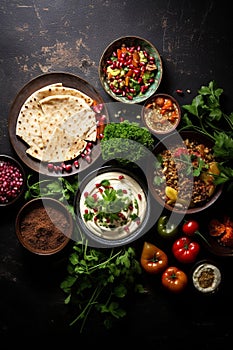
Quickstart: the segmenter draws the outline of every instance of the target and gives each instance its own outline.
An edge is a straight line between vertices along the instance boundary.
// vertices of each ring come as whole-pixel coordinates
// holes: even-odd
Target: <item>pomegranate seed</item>
[[[68,173],[72,172],[72,165],[71,164],[67,164],[65,167],[65,171]]]
[[[79,161],[77,160],[74,161],[74,166],[75,168],[79,168]]]
[[[52,163],[48,163],[47,167],[48,171],[52,172],[54,169],[54,165]]]
[[[178,95],[183,95],[183,91],[181,89],[177,89],[176,92]]]
[[[86,163],[91,163],[91,161],[92,161],[90,156],[88,154],[87,157],[86,155],[84,159],[88,162]]]

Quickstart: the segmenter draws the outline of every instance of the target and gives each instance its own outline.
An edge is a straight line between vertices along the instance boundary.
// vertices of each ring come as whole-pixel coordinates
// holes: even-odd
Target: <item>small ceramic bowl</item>
[[[149,129],[152,134],[157,135],[166,135],[174,131],[178,126],[180,122],[181,118],[181,110],[179,104],[176,99],[172,96],[164,93],[159,93],[161,94],[156,94],[150,97],[145,103],[142,110],[142,120],[145,126]]]
[[[219,289],[222,279],[222,274],[220,269],[214,262],[206,260],[204,260],[196,263],[192,270],[192,282],[195,289],[200,293],[204,295],[208,295],[215,294]]]
[[[64,204],[54,199],[46,197],[36,198],[24,204],[17,214],[15,226],[16,230],[16,234],[22,246],[32,253],[39,255],[51,255],[60,252],[67,245],[71,238],[73,230],[73,219],[70,213]]]
[[[213,182],[213,177],[209,177],[209,172],[215,173],[215,161],[210,161],[210,156],[213,143],[208,137],[199,133],[192,131],[181,131],[180,133],[176,132],[172,133],[161,139],[154,149],[152,159],[148,163],[147,171],[148,185],[155,200],[163,207],[169,211],[179,214],[194,214],[210,208],[220,197],[223,189],[223,185],[219,185],[215,186]],[[208,165],[213,162],[211,170],[205,171],[205,168],[201,168],[199,175],[192,173],[194,161],[200,166],[203,159],[208,159]],[[166,159],[167,164],[161,162],[162,158],[161,154],[166,151],[172,151],[171,155],[167,152]],[[188,148],[183,142],[188,139]],[[180,193],[174,188],[179,185]],[[190,151],[194,159],[190,158]],[[195,146],[192,146],[194,142]]]
[[[163,70],[162,65],[162,61],[158,51],[154,45],[147,40],[136,36],[124,36],[126,37],[121,37],[110,43],[101,56],[99,64],[99,75],[100,81],[105,91],[115,100],[125,103],[131,104],[143,102],[156,92],[161,82]]]
[[[12,205],[19,201],[23,194],[25,189],[26,181],[26,175],[23,166],[14,158],[8,155],[3,155],[3,153],[0,157],[0,207],[7,207]]]

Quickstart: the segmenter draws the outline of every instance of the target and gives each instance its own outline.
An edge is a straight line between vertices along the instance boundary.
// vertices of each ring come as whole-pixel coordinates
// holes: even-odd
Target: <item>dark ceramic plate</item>
[[[97,247],[112,247],[124,245],[136,240],[148,231],[149,227],[151,227],[151,203],[146,181],[140,177],[133,174],[125,168],[110,166],[105,166],[92,172],[83,179],[76,194],[74,202],[74,208],[78,225],[82,232],[86,235],[89,245]],[[133,220],[125,225],[119,226],[113,229],[109,229],[97,224],[94,219],[87,222],[87,225],[84,219],[84,213],[86,212],[85,199],[87,194],[93,197],[96,195],[101,198],[97,184],[106,179],[110,181],[110,185],[117,189],[123,188],[135,204],[134,199],[137,198],[138,208],[138,213],[140,220],[140,225]],[[102,212],[106,212],[103,208]]]
[[[153,161],[149,163],[147,175],[148,177],[148,184],[151,192],[156,201],[162,206],[168,210],[180,214],[194,214],[202,211],[212,206],[217,200],[220,196],[222,192],[222,187],[224,186],[218,185],[216,188],[214,193],[209,200],[205,202],[201,205],[195,207],[191,207],[184,210],[176,208],[167,204],[158,194],[153,183],[154,179],[154,166],[150,167]],[[181,145],[182,140],[188,138],[191,140],[195,140],[199,142],[204,144],[205,146],[212,147],[213,143],[211,139],[199,133],[192,131],[181,131],[180,133],[176,132],[169,135],[161,139],[159,143],[155,147],[153,151],[154,161],[159,154],[164,150],[176,145]]]
[[[99,75],[100,81],[105,91],[115,100],[125,103],[131,104],[136,103],[140,103],[144,101],[156,92],[161,82],[163,71],[162,65],[162,61],[158,51],[154,45],[147,40],[140,37],[134,36],[124,36],[126,37],[121,37],[117,39],[110,44],[108,46],[104,51],[100,59],[99,68]],[[143,95],[138,95],[131,100],[126,97],[121,96],[117,95],[110,89],[109,85],[106,80],[106,77],[104,73],[104,68],[106,67],[106,63],[112,55],[113,52],[120,48],[124,44],[130,47],[135,46],[135,47],[139,46],[143,49],[147,51],[150,55],[154,57],[157,68],[157,72],[155,76],[155,81]]]
[[[104,106],[103,99],[95,89],[89,83],[77,76],[69,73],[59,72],[53,72],[41,75],[28,82],[19,92],[14,100],[10,110],[8,124],[8,128],[11,144],[21,160],[31,169],[42,174],[52,176],[61,176],[61,172],[59,173],[49,171],[47,167],[47,163],[44,163],[26,154],[27,144],[16,135],[16,127],[18,115],[21,108],[26,99],[33,93],[43,87],[58,82],[62,83],[64,86],[77,89],[89,96],[102,106]],[[79,164],[79,168],[72,166],[72,174],[80,173],[81,171],[85,170],[92,165],[101,154],[98,140],[92,149],[92,162],[90,163],[78,156]],[[63,172],[62,176],[70,176],[71,174]],[[103,113],[107,116],[107,112],[105,108]]]

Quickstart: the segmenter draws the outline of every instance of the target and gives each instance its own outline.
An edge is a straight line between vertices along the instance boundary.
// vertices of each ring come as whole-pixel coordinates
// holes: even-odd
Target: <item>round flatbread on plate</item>
[[[52,172],[48,168],[48,163],[57,163],[70,162],[72,169],[71,173],[62,173],[62,176],[74,174],[82,171],[89,167],[101,154],[97,129],[98,117],[96,110],[93,106],[100,105],[102,108],[100,115],[105,114],[107,124],[108,118],[102,98],[96,90],[89,83],[75,75],[68,73],[56,72],[41,75],[30,81],[20,90],[12,104],[9,115],[8,126],[10,140],[13,147],[20,158],[28,167],[37,172],[51,176],[61,176],[60,172]],[[88,142],[92,142],[91,163],[86,161],[84,157],[81,156]],[[73,165],[74,159],[78,159],[79,164],[78,168]]]

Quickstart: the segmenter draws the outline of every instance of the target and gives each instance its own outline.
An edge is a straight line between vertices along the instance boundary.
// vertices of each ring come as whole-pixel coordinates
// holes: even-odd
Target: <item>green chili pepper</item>
[[[169,217],[164,215],[159,218],[157,222],[157,230],[158,234],[164,238],[169,239],[175,238],[178,233],[178,226],[175,224],[168,222]]]

